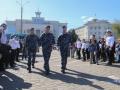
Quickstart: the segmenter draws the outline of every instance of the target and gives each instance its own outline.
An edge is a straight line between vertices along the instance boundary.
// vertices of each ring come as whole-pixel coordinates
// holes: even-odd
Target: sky
[[[59,21],[64,23],[68,23],[68,27],[69,29],[74,28],[80,27],[81,26],[88,21],[94,18],[103,19],[111,21],[118,20],[120,19],[120,0],[23,0],[24,8],[23,18],[26,19],[30,19],[35,16],[35,12],[39,10],[42,14],[40,15],[46,19],[44,20],[52,20]],[[0,23],[5,22],[5,20],[11,20],[20,19],[20,5],[16,2],[19,1],[19,2],[22,0],[0,0]],[[29,3],[26,3],[27,2]]]

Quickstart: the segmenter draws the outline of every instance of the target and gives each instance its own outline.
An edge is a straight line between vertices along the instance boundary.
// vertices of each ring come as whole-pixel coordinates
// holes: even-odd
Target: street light
[[[21,35],[23,31],[23,8],[27,3],[28,5],[29,1],[26,1],[24,4],[22,0],[21,0],[21,2],[17,1],[16,2],[19,6],[20,4],[21,10]]]

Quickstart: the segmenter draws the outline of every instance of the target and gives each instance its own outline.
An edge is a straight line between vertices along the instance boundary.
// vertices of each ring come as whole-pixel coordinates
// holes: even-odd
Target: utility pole
[[[22,35],[23,31],[23,9],[24,5],[28,4],[30,2],[28,1],[23,4],[23,1],[21,0],[21,2],[17,1],[16,2],[20,5],[21,9],[21,27],[20,32]]]

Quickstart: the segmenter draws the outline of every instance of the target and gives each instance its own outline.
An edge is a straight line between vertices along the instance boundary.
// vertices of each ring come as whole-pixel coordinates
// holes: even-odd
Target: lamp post
[[[29,1],[26,1],[24,4],[22,0],[20,1],[15,1],[20,5],[21,9],[21,27],[20,25],[21,29],[20,33],[21,32],[22,35],[23,31],[23,8],[27,3],[28,5]]]

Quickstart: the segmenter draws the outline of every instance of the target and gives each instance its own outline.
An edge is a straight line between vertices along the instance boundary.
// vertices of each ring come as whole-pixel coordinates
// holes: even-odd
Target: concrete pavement
[[[0,90],[120,90],[120,64],[115,64],[112,66],[106,66],[105,63],[99,63],[102,65],[92,65],[88,63],[90,62],[83,62],[79,60],[69,58],[68,61],[67,69],[66,74],[63,74],[59,71],[61,71],[61,65],[59,53],[58,51],[53,51],[52,54],[50,61],[50,65],[51,73],[49,76],[45,76],[43,72],[44,72],[43,65],[43,57],[37,57],[35,67],[36,68],[32,69],[32,73],[28,73],[27,69],[27,61],[21,61],[19,62],[17,67],[15,70],[11,69],[8,69],[5,73],[1,73],[0,80]],[[41,55],[41,52],[40,53]]]

